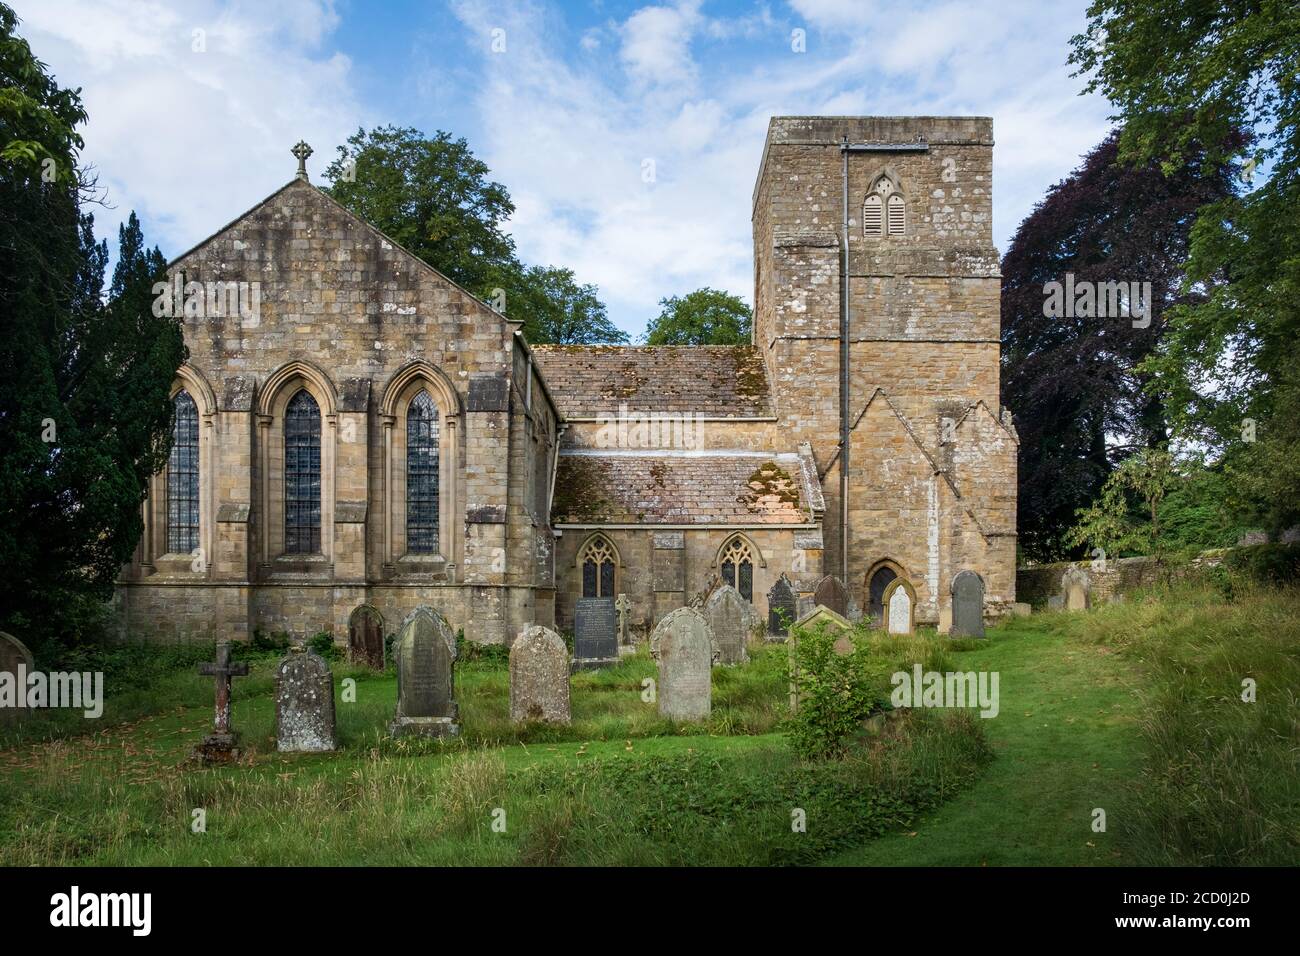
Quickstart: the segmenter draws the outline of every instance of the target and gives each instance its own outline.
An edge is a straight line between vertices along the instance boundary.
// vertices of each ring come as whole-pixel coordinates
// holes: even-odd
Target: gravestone
[[[823,626],[836,635],[833,648],[838,655],[847,656],[853,653],[852,630],[854,625],[843,616],[828,608],[818,605],[811,608],[793,623],[788,644],[789,704],[792,713],[797,710],[800,693],[799,688],[800,678],[797,664],[798,640],[798,632],[814,631]]]
[[[982,579],[973,571],[965,570],[954,577],[951,590],[952,606],[952,622],[949,632],[950,636],[985,637],[983,613],[984,609],[984,587]]]
[[[26,706],[27,696],[27,677],[34,668],[34,659],[28,648],[20,641],[8,633],[0,632],[0,674],[11,675],[7,678],[0,677],[0,681],[10,684],[8,691],[0,696],[0,725],[7,723],[15,723],[29,712]]]
[[[436,737],[459,734],[458,709],[454,692],[454,666],[457,654],[455,636],[443,616],[432,608],[422,605],[414,610],[403,623],[393,651],[397,669],[398,698],[395,717],[388,727],[392,736],[413,735]]]
[[[782,574],[768,593],[768,634],[784,636],[788,634],[789,626],[796,619],[797,596],[787,578]]]
[[[575,610],[573,670],[610,666],[618,662],[618,633],[614,599],[610,597],[577,599]]]
[[[913,595],[901,579],[895,578],[887,587],[882,597],[882,605],[884,609],[886,629],[889,634],[910,635],[914,630],[915,601]]]
[[[658,663],[659,679],[657,690],[659,715],[675,720],[697,720],[707,718],[711,712],[711,668],[717,655],[707,619],[694,608],[684,607],[671,612],[660,621],[652,637],[652,653]]]
[[[325,752],[336,750],[334,693],[332,672],[324,659],[299,645],[281,661],[276,671],[276,689],[277,749],[281,752]]]
[[[362,604],[353,611],[349,620],[349,658],[352,663],[365,665],[377,670],[383,670],[385,665],[383,626],[382,616],[376,608],[367,604]]]
[[[510,719],[515,722],[536,721],[567,724],[571,721],[569,655],[563,639],[554,631],[540,625],[529,625],[515,641],[509,652],[510,698]]]
[[[704,608],[704,614],[712,633],[719,663],[726,665],[745,663],[749,660],[746,648],[746,640],[751,627],[750,606],[733,587],[724,584],[711,594]]]
[[[848,609],[848,592],[844,585],[838,578],[829,575],[822,578],[815,590],[812,603],[828,608],[841,617],[847,617]]]
[[[249,672],[249,665],[245,662],[232,663],[230,659],[231,647],[229,641],[220,641],[216,644],[215,661],[201,663],[198,668],[199,675],[214,677],[214,729],[192,752],[191,758],[205,764],[226,763],[239,759],[239,751],[237,747],[238,735],[231,727],[231,682],[233,677],[246,676]]]
[[[1068,610],[1086,610],[1090,604],[1090,580],[1086,572],[1076,566],[1072,566],[1065,571],[1062,577],[1062,587],[1063,607]]]
[[[615,603],[615,609],[617,613],[618,639],[619,646],[629,645],[628,614],[631,608],[631,603],[626,594],[620,593]]]

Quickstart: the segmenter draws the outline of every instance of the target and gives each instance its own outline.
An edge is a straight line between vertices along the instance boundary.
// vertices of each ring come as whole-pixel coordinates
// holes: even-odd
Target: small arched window
[[[880,196],[873,193],[867,197],[864,207],[864,231],[867,236],[880,237],[883,233],[883,223],[882,200]]]
[[[598,534],[588,542],[583,551],[580,562],[582,569],[582,594],[583,598],[614,597],[616,590],[616,573],[617,563],[614,550],[609,541]]]
[[[745,600],[752,603],[753,599],[753,556],[748,544],[743,538],[736,537],[728,541],[721,553],[720,561],[721,575],[724,582],[737,590]]]
[[[897,193],[893,193],[889,197],[887,203],[887,227],[889,236],[904,236],[906,220],[905,204],[902,196]]]
[[[311,394],[303,388],[290,400],[285,413],[284,430],[285,451],[284,476],[285,552],[293,554],[315,554],[321,551],[321,419],[319,407]]]
[[[172,553],[193,553],[199,546],[199,424],[196,404],[187,391],[181,390],[174,398],[174,421],[171,450],[167,466],[168,551]]]
[[[406,527],[407,549],[410,553],[436,553],[439,548],[439,429],[438,409],[426,390],[422,390],[411,400],[407,413],[406,480]]]

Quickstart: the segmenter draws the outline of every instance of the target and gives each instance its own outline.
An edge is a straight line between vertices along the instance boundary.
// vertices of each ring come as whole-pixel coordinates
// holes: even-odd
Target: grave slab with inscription
[[[712,666],[717,654],[707,620],[700,612],[685,606],[670,613],[659,622],[652,638],[652,654],[658,663],[659,677],[657,693],[659,714],[673,720],[704,720],[711,714],[711,694]]]
[[[797,615],[797,597],[788,579],[782,574],[768,593],[768,605],[769,609],[767,630],[770,637],[785,637]]]
[[[403,623],[393,652],[397,668],[398,698],[395,719],[388,725],[391,736],[415,735],[437,737],[459,734],[458,707],[454,693],[454,668],[457,652],[454,634],[443,616],[433,608],[423,605],[414,610]]]
[[[568,725],[571,719],[570,675],[568,650],[562,638],[554,631],[540,625],[528,625],[512,645],[509,656],[510,696],[510,720],[517,722],[537,721]]]
[[[332,671],[324,659],[301,646],[297,646],[279,664],[276,675],[277,750],[281,752],[328,752],[336,749],[334,693]]]
[[[618,625],[614,597],[578,599],[575,606],[574,629],[574,653],[573,670],[600,668],[614,665],[619,662],[618,641]]]
[[[749,660],[745,642],[751,629],[751,607],[736,589],[728,585],[723,585],[713,591],[707,600],[703,612],[712,632],[719,663],[725,665],[741,664]]]

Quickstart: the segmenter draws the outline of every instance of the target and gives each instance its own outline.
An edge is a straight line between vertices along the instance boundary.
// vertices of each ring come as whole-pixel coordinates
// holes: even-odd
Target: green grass
[[[856,742],[845,761],[801,762],[786,739],[784,648],[758,649],[751,665],[714,670],[714,715],[703,725],[674,725],[641,699],[642,681],[656,670],[645,654],[573,678],[573,722],[569,727],[515,726],[508,718],[508,674],[497,657],[472,658],[456,668],[463,736],[448,743],[385,737],[396,694],[394,678],[335,665],[340,753],[284,756],[274,752],[273,657],[255,658],[251,677],[236,680],[234,716],[248,754],[240,766],[198,771],[181,763],[211,720],[211,681],[181,669],[144,688],[129,681],[91,735],[70,737],[67,715],[38,715],[0,753],[0,862],[9,865],[403,864],[934,865],[1294,864],[1300,861],[1300,591],[1235,589],[1231,603],[1214,590],[1185,587],[1078,614],[1042,614],[1003,623],[984,641],[871,636],[866,642],[878,678],[918,661],[927,669],[999,672],[1000,714],[987,720],[968,712],[908,712]],[[1255,704],[1239,699],[1245,676],[1259,682]],[[191,832],[192,812],[206,811],[207,833]],[[356,680],[356,703],[343,701],[344,678]],[[1096,808],[1106,811],[1106,832],[1092,829]],[[790,827],[796,810],[807,816],[806,833]],[[156,712],[140,715],[152,695]]]

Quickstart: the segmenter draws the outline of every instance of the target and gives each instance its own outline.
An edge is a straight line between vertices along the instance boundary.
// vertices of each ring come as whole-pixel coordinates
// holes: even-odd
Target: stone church
[[[828,573],[842,578],[859,612],[878,617],[885,585],[900,577],[915,596],[916,622],[948,629],[955,576],[977,574],[988,618],[1014,602],[1017,437],[1009,413],[999,407],[999,258],[992,244],[992,123],[988,118],[781,117],[771,120],[752,197],[755,320],[752,345],[730,347],[530,346],[516,317],[493,310],[309,184],[302,143],[296,178],[171,264],[166,302],[182,316],[190,360],[176,373],[174,446],[144,505],[145,532],[114,600],[127,633],[164,639],[247,638],[254,632],[331,633],[342,644],[360,615],[387,634],[418,604],[431,604],[474,641],[507,644],[530,622],[570,629],[577,599],[626,594],[633,636],[722,580],[767,615],[767,593],[782,574],[805,595]]]

